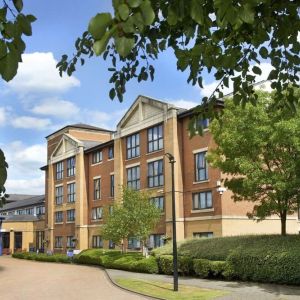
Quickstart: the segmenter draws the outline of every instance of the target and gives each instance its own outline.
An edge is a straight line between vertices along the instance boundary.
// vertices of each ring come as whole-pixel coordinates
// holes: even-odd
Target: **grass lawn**
[[[159,281],[154,281],[134,279],[122,278],[117,278],[115,281],[121,286],[130,290],[144,294],[150,296],[158,297],[164,299],[176,300],[177,299],[184,299],[203,300],[212,299],[228,294],[228,292],[220,291],[221,290],[204,289],[192,286],[183,285],[179,285],[179,291],[174,293],[173,288],[173,284],[165,282]]]

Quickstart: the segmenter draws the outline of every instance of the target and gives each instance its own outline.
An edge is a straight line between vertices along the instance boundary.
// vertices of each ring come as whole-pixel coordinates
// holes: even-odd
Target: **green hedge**
[[[232,273],[231,266],[225,261],[212,261],[205,259],[194,259],[193,262],[193,268],[195,272],[196,276],[200,277],[201,278],[226,278],[228,279],[232,277]]]
[[[12,257],[22,259],[32,260],[48,262],[57,262],[66,263],[70,263],[73,261],[66,255],[62,254],[46,255],[48,254],[38,253],[40,254],[29,252],[22,252],[18,253],[14,253],[13,252]]]

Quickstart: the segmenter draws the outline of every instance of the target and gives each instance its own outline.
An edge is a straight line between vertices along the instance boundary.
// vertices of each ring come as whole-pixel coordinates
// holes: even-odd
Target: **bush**
[[[178,259],[178,272],[183,275],[192,275],[194,273],[193,264],[193,259],[190,257],[179,256]]]
[[[157,263],[155,258],[150,256],[151,257],[141,259],[135,262],[133,266],[132,271],[137,272],[145,273],[156,274],[159,272]]]
[[[63,254],[59,254],[49,255],[41,253],[38,254],[30,252],[23,252],[19,253],[16,253],[12,254],[12,257],[22,259],[32,260],[48,262],[56,262],[67,263],[71,263],[71,259],[65,255]]]
[[[164,274],[169,275],[173,274],[173,256],[171,255],[163,255],[156,257],[157,265],[158,263],[159,272]]]
[[[231,278],[231,271],[230,267],[228,263],[224,261],[212,261],[205,259],[194,259],[193,262],[193,267],[196,274],[198,276],[201,278]]]

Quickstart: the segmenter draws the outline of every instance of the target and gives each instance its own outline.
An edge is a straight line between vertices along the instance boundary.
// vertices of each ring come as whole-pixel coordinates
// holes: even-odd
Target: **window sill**
[[[102,161],[101,161],[97,163],[92,163],[91,166],[95,166],[100,165],[104,162]]]
[[[64,204],[62,203],[58,204],[56,203],[55,202],[55,206],[58,206],[60,207]]]
[[[73,178],[77,175],[75,174],[73,175],[66,176],[67,179],[69,179],[73,177]]]
[[[106,161],[113,161],[115,159],[113,158],[109,159]]]
[[[57,225],[61,225],[65,223],[63,222],[56,222],[53,224]]]
[[[68,205],[72,205],[75,204],[75,201],[73,201],[65,203]]]
[[[203,213],[210,212],[214,212],[214,208],[208,208],[206,209],[201,209],[195,210],[197,209],[191,210],[191,213]]]
[[[91,222],[99,222],[103,220],[102,218],[100,219],[92,219]]]
[[[160,189],[164,187],[164,185],[159,185],[161,186],[147,187],[146,188],[146,189],[151,190]]]
[[[150,155],[160,152],[164,150],[164,148],[150,152],[147,152],[146,155]]]
[[[67,221],[66,224],[74,224],[75,223],[75,219],[74,221]]]
[[[127,158],[126,157],[125,162],[132,161],[132,160],[140,158],[142,156],[138,155],[140,156],[136,156],[131,158]]]
[[[93,201],[101,201],[101,198],[97,199],[93,199]]]
[[[210,182],[209,178],[208,180],[197,181],[193,182],[193,185],[198,184],[205,183],[209,183]]]

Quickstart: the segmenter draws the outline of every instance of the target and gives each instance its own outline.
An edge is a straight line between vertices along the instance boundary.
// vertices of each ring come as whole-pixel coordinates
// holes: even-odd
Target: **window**
[[[115,147],[111,146],[108,148],[108,159],[113,159],[114,157],[114,148]]]
[[[102,161],[102,151],[98,150],[99,151],[93,152],[92,157],[92,164],[94,164],[98,163]]]
[[[62,223],[63,221],[63,212],[62,211],[58,211],[56,212],[55,213],[55,223]]]
[[[55,248],[62,248],[62,236],[56,236],[55,239]]]
[[[148,152],[151,152],[163,149],[163,125],[159,125],[148,129]]]
[[[36,213],[37,215],[41,215],[45,214],[45,206],[40,206],[36,208]]]
[[[138,166],[130,168],[127,169],[127,186],[130,188],[135,190],[139,190],[140,188],[140,167]]]
[[[67,210],[67,221],[70,222],[75,221],[75,209],[70,209],[72,210]]]
[[[92,248],[103,248],[103,241],[101,236],[97,235],[98,236],[92,236]]]
[[[196,119],[194,126],[194,127],[197,131],[197,128],[202,127],[202,129],[207,129],[209,125],[209,120],[208,118],[204,118],[204,119],[199,117],[199,118]]]
[[[94,179],[94,200],[97,200],[101,198],[101,178],[98,178]]]
[[[110,175],[110,196],[113,197],[114,197],[114,175]]]
[[[139,133],[135,134],[134,134],[128,137],[127,138],[126,145],[127,155],[127,159],[132,159],[130,158],[138,157],[140,154],[140,138]]]
[[[67,236],[67,247],[70,248],[75,248],[75,245],[76,241],[74,237],[75,236]]]
[[[109,240],[109,249],[114,249],[115,247],[115,245],[113,241],[111,240]]]
[[[34,208],[26,208],[25,213],[27,215],[33,215],[34,213]]]
[[[74,202],[75,202],[76,195],[75,188],[75,183],[71,183],[67,185],[67,200],[69,203]]]
[[[92,220],[98,220],[102,219],[103,212],[103,208],[101,207],[95,207],[97,208],[92,208]]]
[[[63,173],[64,169],[63,165],[63,161],[56,163],[56,180],[60,180],[63,179]]]
[[[208,179],[208,167],[205,156],[206,154],[206,152],[200,152],[195,154],[195,180],[196,182],[206,180]]]
[[[148,187],[156,187],[164,185],[163,166],[163,160],[160,160],[156,161],[148,163]]]
[[[56,205],[61,205],[63,202],[63,186],[58,186],[57,188],[56,186],[56,190],[55,201]]]
[[[164,245],[164,235],[162,234],[153,234],[149,236],[149,248],[155,248],[160,247]]]
[[[75,167],[76,161],[75,157],[70,157],[72,158],[68,158],[67,161],[67,177],[74,176],[75,174]]]
[[[207,191],[205,192],[201,192],[193,194],[193,209],[195,210],[199,210],[203,209],[212,208],[212,195],[211,191]]]
[[[109,215],[112,215],[113,213],[113,206],[109,206]]]
[[[160,209],[162,212],[164,209],[164,197],[162,196],[158,197],[156,197],[150,198],[150,203],[151,203],[156,207]]]
[[[193,235],[194,238],[209,238],[213,237],[213,232],[194,232]]]
[[[128,249],[139,249],[140,247],[140,240],[136,238],[130,237],[128,240]]]

